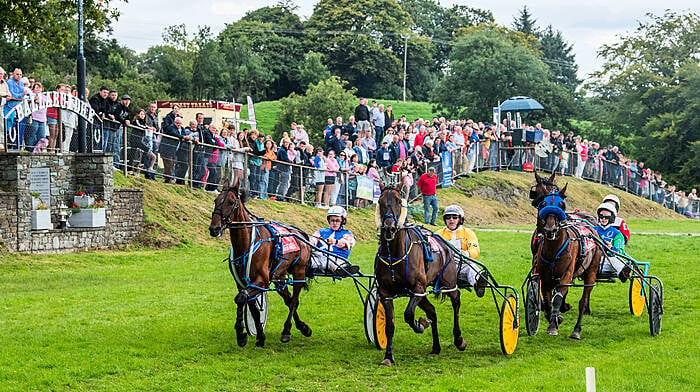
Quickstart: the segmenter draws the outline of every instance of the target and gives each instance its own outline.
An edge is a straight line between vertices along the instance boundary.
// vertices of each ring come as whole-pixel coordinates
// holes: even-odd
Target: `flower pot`
[[[68,221],[71,227],[104,227],[106,221],[105,212],[105,208],[83,208],[79,212],[75,212],[69,217]]]
[[[42,201],[40,198],[36,198],[32,196],[31,201],[32,210],[37,210]]]
[[[86,195],[82,196],[74,196],[74,203],[78,205],[78,206],[82,208],[87,207],[93,204],[95,201],[94,197]]]
[[[48,209],[44,210],[32,210],[31,213],[32,230],[43,230],[52,229],[51,218],[51,211]]]

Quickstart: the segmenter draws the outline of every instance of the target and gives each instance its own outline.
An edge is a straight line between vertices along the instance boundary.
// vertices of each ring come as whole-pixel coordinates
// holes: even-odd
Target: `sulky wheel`
[[[379,300],[377,292],[377,285],[371,287],[366,298],[364,306],[364,322],[365,334],[368,341],[375,344],[375,346],[378,350],[382,350],[386,348],[387,341],[385,327],[386,324],[384,308]]]
[[[642,278],[630,278],[629,297],[629,306],[631,314],[638,317],[642,315],[644,308],[645,300],[646,302],[645,293],[643,287],[643,282]]]
[[[527,284],[525,303],[525,313],[526,329],[529,336],[537,335],[540,318],[541,301],[540,283],[539,279],[535,279],[531,278]]]
[[[264,330],[266,324],[268,313],[268,303],[267,292],[262,292],[255,300],[247,302],[245,306],[245,315],[244,320],[246,329],[249,335],[253,336],[257,336],[257,331],[252,313],[249,306],[256,306],[260,314],[260,321]]]
[[[513,353],[517,345],[519,330],[517,315],[517,301],[515,297],[509,294],[506,297],[502,305],[500,312],[500,343],[503,354],[508,355]]]
[[[652,284],[648,291],[648,308],[650,331],[651,336],[656,336],[660,334],[662,325],[663,303],[663,294],[662,287],[656,284]]]

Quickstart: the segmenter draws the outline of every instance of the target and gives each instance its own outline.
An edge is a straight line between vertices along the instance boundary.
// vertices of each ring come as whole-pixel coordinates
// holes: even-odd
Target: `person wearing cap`
[[[356,243],[355,237],[352,232],[344,227],[347,222],[347,213],[343,207],[339,206],[333,206],[328,211],[326,216],[329,227],[320,229],[315,232],[310,239],[311,243],[323,251],[317,250],[313,251],[311,257],[311,270],[313,274],[324,275],[328,274],[338,277],[344,277],[355,274],[359,272],[359,266],[352,265],[348,261],[352,249]]]
[[[617,210],[613,203],[606,202],[601,204],[597,209],[598,221],[599,225],[595,227],[596,231],[602,240],[612,248],[612,250],[621,254],[625,255],[625,243],[624,236],[611,224],[616,220]],[[603,260],[602,272],[615,272],[621,281],[624,282],[628,279],[631,270],[628,265],[617,257],[611,254],[605,254]]]
[[[391,151],[387,141],[383,141],[380,148],[377,150],[376,157],[376,162],[378,166],[382,169],[386,169],[391,167],[392,157]]]
[[[625,245],[629,242],[631,234],[629,229],[625,221],[619,216],[620,202],[619,198],[613,194],[608,194],[603,198],[602,203],[611,203],[615,206],[616,212],[616,216],[614,222],[611,222],[611,226],[615,227],[622,234],[625,239]]]
[[[434,167],[430,167],[427,172],[420,176],[417,185],[423,197],[424,213],[424,223],[427,224],[435,225],[437,215],[439,206],[436,194],[437,177]],[[432,214],[430,214],[430,208],[432,208]]]
[[[472,259],[478,259],[480,255],[480,250],[478,240],[474,232],[470,229],[464,227],[464,211],[459,205],[449,205],[444,209],[443,218],[445,227],[435,232],[461,252]],[[487,279],[485,274],[480,274],[478,269],[473,263],[466,261],[456,264],[459,266],[458,275],[458,286],[462,288],[469,287],[474,287],[477,297],[483,297],[487,283]]]

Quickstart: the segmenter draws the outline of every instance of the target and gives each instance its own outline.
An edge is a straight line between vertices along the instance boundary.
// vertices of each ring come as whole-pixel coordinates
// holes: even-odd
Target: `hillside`
[[[403,102],[399,100],[392,100],[376,99],[376,101],[385,105],[391,104],[395,113],[397,121],[399,116],[406,115],[407,119],[414,119],[419,117],[426,118],[431,118],[435,115],[432,112],[432,105],[426,102]],[[255,113],[258,120],[258,128],[264,133],[268,133],[272,131],[277,121],[277,117],[279,112],[279,101],[262,101],[254,104]],[[248,119],[248,110],[245,104],[241,110],[241,119]],[[374,98],[369,98],[370,102]],[[347,121],[346,117],[344,120]]]
[[[146,229],[138,241],[137,246],[153,247],[188,246],[203,244],[214,246],[225,246],[222,240],[210,238],[207,229],[210,221],[214,197],[210,193],[125,176],[115,171],[115,187],[135,187],[144,189],[144,206],[146,214]],[[455,187],[437,190],[441,209],[453,202],[464,207],[468,226],[511,226],[516,225],[530,227],[534,221],[535,213],[527,197],[530,187],[534,181],[531,174],[515,172],[483,172],[466,179],[459,179]],[[253,200],[246,205],[257,215],[295,225],[311,233],[325,223],[324,211],[308,206],[271,201]],[[570,207],[594,211],[605,194],[611,193],[611,188],[568,177],[558,180],[561,185],[569,183],[568,191]],[[622,212],[627,219],[648,219],[685,220],[681,216],[661,207],[657,204],[619,191],[615,191],[622,201]],[[361,241],[375,239],[376,235],[372,208],[361,210],[351,210],[348,226]],[[422,206],[420,199],[411,205],[415,221],[422,222]],[[647,220],[644,227],[654,227]]]

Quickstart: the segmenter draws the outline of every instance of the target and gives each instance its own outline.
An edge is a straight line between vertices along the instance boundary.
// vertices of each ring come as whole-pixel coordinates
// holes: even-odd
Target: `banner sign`
[[[50,91],[27,97],[11,109],[4,117],[9,118],[14,112],[16,121],[19,121],[26,117],[30,116],[32,112],[42,109],[49,108],[59,108],[71,111],[77,114],[91,124],[96,114],[87,101],[82,101],[77,97],[66,93],[54,91]]]
[[[249,96],[247,96],[248,114],[248,120],[252,122],[256,122],[256,119],[254,109],[253,101],[251,97]]]
[[[442,187],[445,188],[450,186],[453,184],[452,177],[452,157],[450,152],[445,151],[441,153],[442,171],[443,176],[442,181]]]
[[[356,197],[367,200],[373,200],[374,196],[374,181],[372,178],[365,176],[357,176],[357,181],[358,185],[357,186]]]

